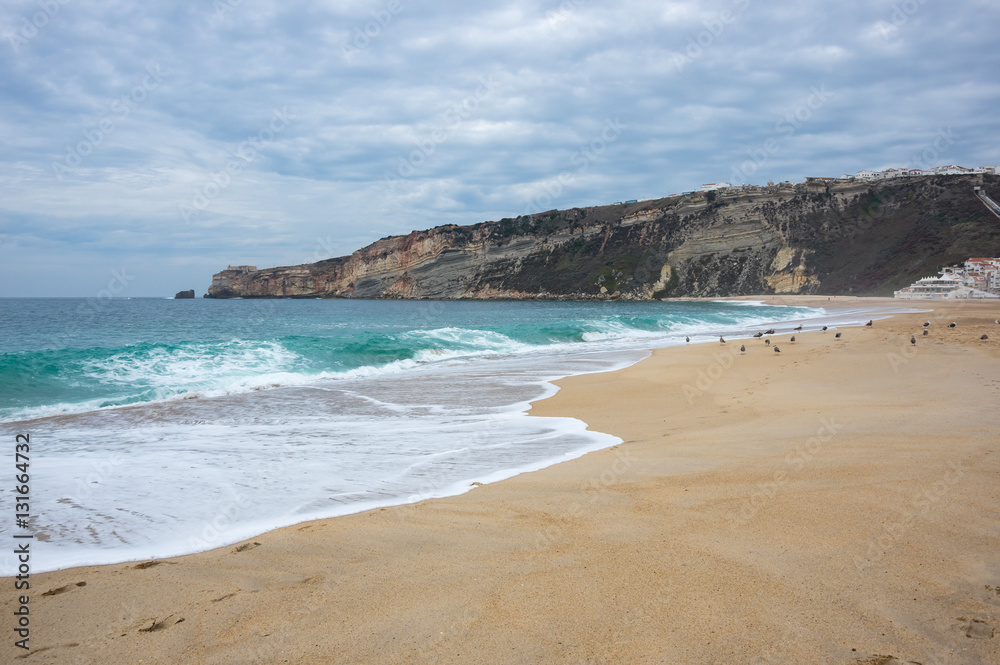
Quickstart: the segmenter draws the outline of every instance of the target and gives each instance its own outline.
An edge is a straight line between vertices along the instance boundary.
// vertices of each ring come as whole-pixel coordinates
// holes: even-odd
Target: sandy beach
[[[755,298],[823,307],[909,306],[934,312],[896,315],[865,327],[811,333],[761,339],[668,348],[623,371],[564,379],[558,395],[533,405],[532,414],[575,417],[624,441],[618,446],[456,496],[289,527],[226,548],[166,560],[82,568],[32,575],[28,592],[13,592],[13,579],[3,579],[4,662],[193,664],[310,663],[557,663],[589,665],[620,663],[1000,663],[1000,324],[1000,302],[941,303],[825,297]],[[31,655],[12,646],[16,593],[30,593]]]

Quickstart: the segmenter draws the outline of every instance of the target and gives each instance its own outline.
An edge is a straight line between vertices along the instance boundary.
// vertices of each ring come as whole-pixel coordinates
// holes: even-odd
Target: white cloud
[[[127,259],[150,296],[207,285],[214,268],[229,263],[285,264],[314,259],[317,252],[345,253],[386,234],[448,223],[468,223],[520,214],[535,205],[569,207],[690,190],[705,182],[722,180],[770,137],[778,136],[781,148],[755,170],[750,181],[852,172],[862,168],[905,164],[945,126],[957,134],[946,161],[974,165],[1000,162],[987,138],[997,133],[995,70],[1000,60],[992,30],[1000,17],[996,3],[924,4],[907,13],[900,3],[858,1],[824,5],[736,0],[603,3],[580,0],[424,4],[402,0],[393,14],[388,0],[315,3],[244,0],[219,13],[210,5],[175,6],[121,1],[67,4],[33,37],[0,54],[0,188],[0,295],[89,295],[115,263]],[[832,97],[787,133],[778,123],[801,106],[816,86],[826,86]],[[221,188],[213,184],[247,137],[259,137],[254,153]],[[24,1],[0,6],[0,25],[14,31],[37,4]],[[580,159],[607,121],[617,118],[625,129],[602,149]],[[93,148],[59,181],[52,165],[90,139]],[[260,135],[275,109],[288,108],[295,118],[273,137]],[[209,200],[190,223],[177,212],[200,192]],[[130,99],[151,66],[160,67],[163,82]],[[52,279],[25,282],[25,265],[46,266]],[[368,28],[365,46],[346,58],[343,46]],[[111,120],[114,127],[96,142],[94,131]],[[115,112],[124,95],[129,114]]]

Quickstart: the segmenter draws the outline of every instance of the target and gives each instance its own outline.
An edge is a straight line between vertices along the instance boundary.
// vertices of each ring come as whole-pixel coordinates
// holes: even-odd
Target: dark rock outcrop
[[[467,226],[448,225],[381,239],[347,256],[302,265],[258,270],[246,265],[216,273],[207,297],[478,298],[617,298],[630,299],[782,293],[885,295],[945,265],[977,255],[1000,255],[1000,225],[975,196],[974,185],[1000,198],[1000,176],[926,176],[886,181],[789,184],[681,196],[625,204],[547,212]]]
[[[192,288],[192,290],[188,290],[179,292],[175,294],[174,299],[195,299],[195,292]]]

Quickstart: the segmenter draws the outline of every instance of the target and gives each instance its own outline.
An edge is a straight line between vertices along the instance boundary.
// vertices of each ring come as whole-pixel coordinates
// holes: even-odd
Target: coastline
[[[934,308],[934,314],[898,314],[869,328],[848,328],[839,342],[829,333],[807,333],[775,354],[756,339],[745,356],[716,343],[666,348],[621,371],[564,378],[556,395],[533,405],[531,415],[571,416],[624,440],[622,444],[457,496],[291,526],[256,537],[242,545],[154,562],[69,569],[32,576],[33,660],[40,662],[427,662],[786,662],[810,659],[853,663],[878,654],[919,661],[997,662],[1000,634],[1000,564],[997,560],[1000,499],[995,481],[1000,459],[990,434],[1000,430],[995,404],[1000,387],[999,307],[991,303],[905,303],[906,308]],[[909,346],[924,317],[932,318],[932,335]],[[806,304],[797,297],[749,298],[777,304]],[[881,305],[861,298],[825,301],[832,305]],[[11,594],[4,594],[3,612],[13,613]],[[980,344],[980,327],[994,338]]]
[[[167,387],[165,398],[94,409],[85,402],[79,414],[59,413],[12,425],[42,444],[51,465],[43,474],[51,489],[34,508],[38,539],[56,535],[31,555],[33,572],[175,557],[222,547],[287,525],[468,492],[474,483],[487,483],[543,468],[619,442],[618,437],[590,431],[581,419],[529,417],[530,403],[558,390],[552,380],[583,373],[613,371],[647,357],[651,348],[681,344],[686,333],[695,342],[750,335],[758,327],[790,330],[796,317],[821,316],[805,326],[852,325],[867,320],[864,309],[844,309],[832,318],[820,312],[737,302],[619,304],[457,303],[439,308],[431,333],[406,334],[390,348],[408,357],[398,362],[363,364],[356,375],[273,374],[289,366],[289,358],[307,365],[330,362],[329,342],[274,344],[257,332],[248,357],[229,345],[184,344],[168,354],[181,360],[162,367],[158,351],[135,354],[129,346],[112,349],[110,369]],[[536,325],[487,326],[488,334],[477,330],[470,309],[495,318],[500,311]],[[426,306],[414,303],[379,303],[373,309],[395,311],[404,326]],[[340,309],[339,304],[299,302],[280,310],[297,319],[305,311]],[[191,356],[196,366],[235,370],[236,377],[192,371]],[[0,576],[16,574],[17,563],[0,554]],[[558,324],[537,326],[554,312],[563,312]],[[75,366],[59,382],[74,386]],[[112,372],[84,375],[91,385]],[[367,341],[362,333],[350,337],[364,350]],[[245,373],[247,360],[266,371]],[[0,507],[10,505],[0,493]]]

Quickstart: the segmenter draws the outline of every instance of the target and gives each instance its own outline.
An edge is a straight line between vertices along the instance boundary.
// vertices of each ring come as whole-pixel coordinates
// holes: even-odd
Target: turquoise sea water
[[[527,418],[528,402],[552,394],[556,377],[626,367],[656,347],[749,334],[771,324],[789,331],[800,320],[816,327],[833,322],[822,310],[763,306],[754,303],[370,301],[318,300],[0,299],[0,436],[12,440],[16,432],[30,432],[32,443],[32,528],[41,540],[35,570],[178,554],[227,544],[285,524],[466,491],[472,481],[490,482],[617,443],[613,436],[587,431],[585,423],[568,418]],[[12,493],[0,491],[0,511],[11,512]],[[0,575],[13,569],[13,561],[0,557]]]
[[[0,421],[142,403],[193,395],[216,395],[277,384],[301,383],[318,379],[393,371],[444,360],[553,350],[602,342],[648,342],[656,338],[736,327],[792,314],[788,309],[712,303],[583,303],[294,300],[194,300],[138,299],[126,300],[30,299],[1,301],[0,328]]]

